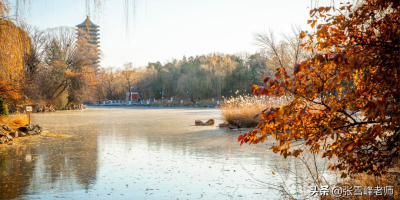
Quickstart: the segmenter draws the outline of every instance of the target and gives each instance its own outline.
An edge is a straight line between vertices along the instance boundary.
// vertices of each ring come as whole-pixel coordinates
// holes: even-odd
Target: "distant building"
[[[134,101],[138,102],[139,97],[138,92],[130,92],[130,96],[131,95],[129,99],[129,91],[126,95],[126,100],[129,101],[131,100]]]
[[[77,36],[86,38],[89,44],[94,45],[96,46],[98,51],[99,51],[100,46],[99,43],[99,27],[100,26],[96,25],[90,21],[89,16],[87,16],[86,20],[80,24],[79,24],[75,26],[79,29],[78,30]],[[96,60],[93,61],[93,64],[97,67],[100,60],[99,54],[98,52]]]

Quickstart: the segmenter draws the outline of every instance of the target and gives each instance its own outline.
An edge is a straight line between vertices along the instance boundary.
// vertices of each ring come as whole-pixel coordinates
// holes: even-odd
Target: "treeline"
[[[226,55],[217,53],[186,58],[185,56],[180,60],[175,59],[164,64],[159,62],[149,63],[146,67],[133,68],[131,63],[126,63],[121,69],[111,68],[101,68],[98,75],[101,84],[97,85],[96,96],[97,100],[111,100],[126,99],[126,92],[139,92],[139,99],[160,99],[164,96],[167,100],[174,96],[174,100],[185,99],[190,99],[196,101],[203,99],[219,99],[226,97],[251,93],[252,86],[255,84],[262,85],[263,76],[271,76],[275,74],[277,68],[284,67],[288,72],[292,71],[295,63],[309,56],[301,47],[302,39],[298,38],[302,28],[293,25],[291,33],[281,35],[281,39],[277,39],[273,31],[254,34],[255,43],[262,49],[262,53],[248,54],[244,53],[232,55]]]
[[[267,57],[259,53],[251,55],[246,54],[234,55],[214,54],[197,56],[186,58],[185,56],[180,60],[175,59],[162,65],[160,62],[150,63],[145,67],[133,68],[131,63],[126,63],[122,69],[106,68],[99,70],[99,77],[102,83],[98,87],[98,91],[103,92],[98,97],[103,96],[103,99],[126,99],[126,93],[130,91],[139,93],[139,99],[161,99],[162,97],[170,99],[172,97],[177,100],[180,99],[191,99],[196,101],[199,99],[221,99],[223,95],[226,97],[239,94],[251,93],[252,84],[260,82],[262,74],[269,69],[266,65]]]

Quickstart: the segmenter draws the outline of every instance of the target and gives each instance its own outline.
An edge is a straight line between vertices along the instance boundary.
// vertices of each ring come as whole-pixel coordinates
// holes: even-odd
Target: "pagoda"
[[[80,24],[76,25],[76,26],[78,29],[78,34],[77,32],[78,37],[82,37],[86,38],[89,44],[94,45],[96,46],[98,51],[100,46],[99,43],[99,26],[90,21],[89,16],[87,16],[86,20]],[[100,59],[99,54],[98,52],[96,60],[93,61],[93,64],[97,67]]]

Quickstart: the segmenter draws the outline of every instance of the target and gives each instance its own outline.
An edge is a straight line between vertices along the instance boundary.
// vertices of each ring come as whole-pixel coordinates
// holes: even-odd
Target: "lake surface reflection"
[[[291,162],[273,153],[268,149],[274,140],[268,140],[265,144],[240,146],[236,139],[240,133],[216,127],[195,127],[193,122],[197,119],[206,120],[213,117],[217,124],[222,122],[219,109],[163,109],[141,108],[89,108],[83,111],[65,111],[32,115],[32,122],[42,125],[46,131],[43,136],[21,138],[12,145],[0,146],[0,199],[54,199],[58,198],[75,199],[268,199],[279,199],[278,191],[258,185],[249,173],[260,180],[270,183],[280,182],[282,177],[271,175],[275,167],[287,167]]]

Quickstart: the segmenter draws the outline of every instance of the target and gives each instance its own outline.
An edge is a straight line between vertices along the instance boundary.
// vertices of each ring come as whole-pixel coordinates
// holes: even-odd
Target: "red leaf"
[[[269,79],[270,81],[270,77],[266,76],[264,77],[263,78],[263,82],[266,83]]]
[[[303,39],[306,35],[304,31],[301,31],[300,36],[299,35],[300,39]]]

